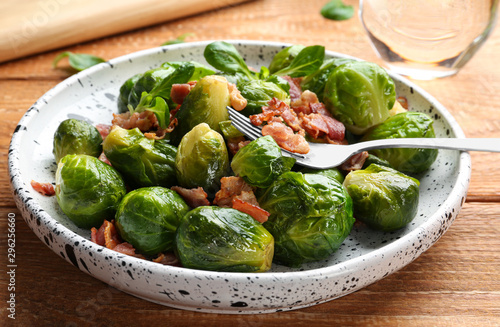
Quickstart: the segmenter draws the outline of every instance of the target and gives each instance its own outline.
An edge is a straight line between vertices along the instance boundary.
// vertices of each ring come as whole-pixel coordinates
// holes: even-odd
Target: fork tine
[[[258,138],[262,136],[260,129],[252,124],[248,118],[239,113],[231,107],[227,107],[229,115],[233,125],[241,132],[253,140]]]

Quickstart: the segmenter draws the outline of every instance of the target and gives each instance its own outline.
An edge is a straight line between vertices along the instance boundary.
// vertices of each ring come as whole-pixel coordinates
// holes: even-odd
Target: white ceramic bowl
[[[130,76],[158,66],[165,61],[198,61],[204,63],[203,51],[208,42],[196,42],[156,48],[123,56],[98,65],[70,77],[49,91],[28,110],[15,129],[9,151],[9,168],[13,193],[16,203],[26,222],[41,240],[57,254],[84,272],[114,287],[141,298],[176,308],[209,312],[230,313],[260,313],[296,309],[321,303],[349,294],[383,278],[410,263],[439,239],[452,223],[464,202],[470,178],[470,159],[469,154],[440,149],[438,158],[429,171],[419,176],[421,183],[420,203],[417,216],[411,224],[399,231],[388,233],[376,232],[357,226],[337,252],[327,260],[305,265],[297,269],[275,265],[269,273],[221,273],[166,266],[117,253],[91,242],[89,231],[78,228],[68,220],[58,207],[55,197],[44,197],[32,189],[30,181],[53,182],[56,166],[52,153],[53,134],[61,121],[68,118],[84,119],[94,124],[109,123],[116,108],[116,102],[120,86]],[[407,97],[411,110],[425,112],[434,118],[437,137],[464,137],[463,132],[446,109],[427,93],[407,80],[393,75],[398,95]],[[249,65],[258,68],[269,63],[272,56],[289,44],[251,41],[228,41],[235,45]],[[327,51],[327,56],[347,57],[340,54]]]

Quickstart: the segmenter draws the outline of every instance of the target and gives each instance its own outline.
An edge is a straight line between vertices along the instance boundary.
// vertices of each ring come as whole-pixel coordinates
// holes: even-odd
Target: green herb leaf
[[[325,4],[321,10],[321,15],[327,19],[336,20],[346,20],[351,18],[354,14],[354,10],[353,6],[349,5],[345,5],[342,0],[332,0]]]
[[[208,63],[217,69],[223,72],[231,74],[237,74],[239,73],[244,75],[250,79],[255,79],[255,74],[250,71],[244,60],[234,46],[228,43],[221,41],[217,41],[207,45],[204,52],[204,56]]]
[[[185,33],[179,36],[175,39],[167,41],[161,44],[161,46],[164,46],[168,45],[184,43],[186,38],[190,36],[194,36],[196,34],[192,33]]]
[[[56,68],[60,60],[64,58],[68,57],[69,63],[71,67],[77,71],[81,71],[100,63],[105,62],[105,60],[99,57],[93,55],[87,54],[77,54],[67,51],[60,54],[54,59],[53,63],[53,67]]]
[[[316,71],[322,64],[324,60],[325,48],[321,46],[316,45],[307,47],[300,51],[297,55],[292,61],[289,66],[285,67],[278,71],[273,75],[282,76],[288,75],[292,77],[299,77],[308,75]]]

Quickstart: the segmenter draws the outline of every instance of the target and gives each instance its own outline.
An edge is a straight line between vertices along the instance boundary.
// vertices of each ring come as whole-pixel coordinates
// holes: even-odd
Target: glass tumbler
[[[360,18],[376,52],[393,72],[416,79],[424,80],[449,76],[455,74],[466,64],[485,41],[495,25],[498,0],[360,0]]]

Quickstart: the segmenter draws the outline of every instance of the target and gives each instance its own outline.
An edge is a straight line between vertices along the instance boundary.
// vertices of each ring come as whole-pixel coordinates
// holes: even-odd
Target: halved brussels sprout
[[[262,112],[262,106],[267,106],[270,100],[275,97],[282,101],[290,103],[290,101],[288,93],[278,85],[272,82],[261,80],[250,80],[238,83],[238,89],[240,90],[241,94],[247,101],[247,105],[240,113],[247,116],[257,114]]]
[[[350,172],[346,177],[344,184],[348,191],[353,201],[354,215],[357,219],[365,223],[373,229],[385,231],[391,231],[399,229],[405,226],[414,219],[418,209],[419,195],[419,181],[393,169],[375,164],[371,164],[367,169]]]
[[[189,93],[184,100],[175,117],[177,118],[178,124],[171,134],[171,140],[172,144],[177,145],[185,134],[191,130],[195,126],[201,123],[206,123],[215,131],[220,132],[219,122],[228,120],[229,116],[226,108],[230,103],[230,98],[227,80],[222,76],[211,75],[203,78],[198,81],[196,85]]]
[[[371,127],[379,124],[383,122],[388,118],[396,100],[395,86],[393,81],[386,71],[377,64],[363,61],[353,61],[337,67],[330,74],[324,89],[324,95],[323,99],[327,108],[335,118],[342,122],[351,133],[359,135],[362,134]]]
[[[381,124],[368,131],[360,141],[397,138],[434,138],[435,134],[433,126],[433,119],[424,113],[407,111],[397,114],[391,117]],[[381,149],[370,151],[381,159],[388,161],[393,168],[397,170],[409,173],[418,173],[427,170],[437,158],[438,153],[438,149],[396,148],[390,149]]]
[[[169,187],[177,184],[174,166],[177,149],[169,144],[164,140],[147,139],[144,135],[138,128],[127,130],[115,125],[109,134],[104,140],[103,145],[104,153],[113,166],[122,174],[129,185],[134,188],[150,186],[162,186]]]
[[[86,155],[78,154],[76,155],[67,155],[61,159],[58,165],[56,173],[56,185],[55,189],[57,201],[63,212],[79,227],[85,228],[98,227],[103,223],[104,219],[112,219],[119,203],[126,192],[125,184],[120,174],[112,167],[104,163],[97,158]]]
[[[269,135],[259,138],[251,142],[242,148],[235,154],[231,163],[231,167],[235,174],[243,178],[249,185],[263,188],[267,187],[280,175],[285,172],[290,171],[295,162],[295,159],[283,156],[280,148],[274,139]]]
[[[304,263],[326,259],[338,249],[351,230],[354,223],[352,203],[351,198],[345,189],[338,181],[319,174],[303,174],[299,172],[287,172],[278,177],[272,185],[259,197],[258,202],[262,208],[270,213],[269,220],[262,225],[269,230],[275,239],[275,258],[276,262],[292,267],[297,267]]]
[[[213,197],[220,187],[220,179],[229,174],[229,159],[228,152],[223,137],[217,132],[211,129],[209,125],[205,123],[201,123],[193,128],[190,132],[184,135],[179,145],[175,161],[175,167],[177,179],[180,186],[188,188],[202,187],[209,196]]]
[[[190,211],[184,216],[177,230],[176,237],[177,254],[183,266],[189,268],[217,271],[244,272],[264,272],[271,268],[274,250],[274,242],[273,237],[262,225],[249,215],[234,209],[214,206],[201,206]]]
[[[147,187],[134,190],[125,195],[117,209],[115,219],[116,225],[122,238],[133,246],[137,250],[145,254],[154,255],[166,251],[170,251],[174,249],[175,241],[175,233],[182,217],[187,213],[190,209],[181,196],[174,191],[163,187]]]
[[[75,119],[67,119],[60,123],[54,135],[53,146],[53,153],[57,162],[67,154],[86,154],[91,156],[98,157],[102,152],[102,137],[96,127],[84,121]]]

